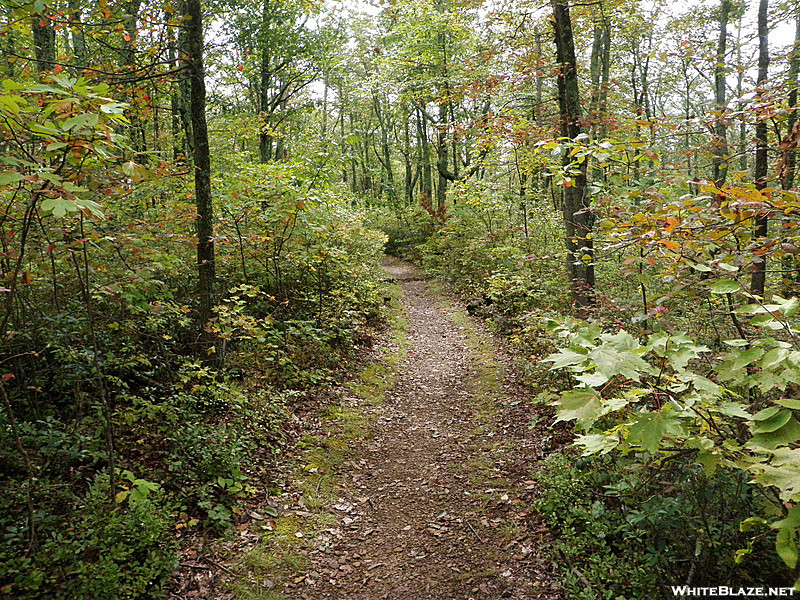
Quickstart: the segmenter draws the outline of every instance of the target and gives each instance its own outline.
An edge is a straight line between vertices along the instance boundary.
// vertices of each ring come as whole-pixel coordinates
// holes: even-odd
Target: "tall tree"
[[[592,235],[593,217],[589,210],[586,179],[586,161],[580,164],[565,191],[563,209],[566,232],[567,262],[567,273],[569,278],[573,303],[580,307],[591,305],[593,301],[595,279]],[[561,136],[570,140],[577,140],[582,133],[581,118],[582,114],[580,100],[574,40],[569,8],[567,0],[553,0],[554,24],[558,70],[557,78]],[[572,155],[565,151],[562,161],[564,167],[572,166]]]
[[[768,0],[760,0],[758,12],[758,36],[759,42],[757,92],[759,98],[766,92],[769,62],[768,31]],[[757,190],[763,190],[767,185],[768,156],[767,123],[766,115],[759,115],[755,130],[756,148],[753,177]],[[755,257],[750,289],[753,294],[763,296],[765,291],[766,273],[766,258],[763,254]],[[768,226],[768,214],[762,214],[755,217],[755,223],[754,238],[761,238],[767,236]]]
[[[190,85],[190,110],[194,158],[195,197],[197,212],[196,227],[197,243],[198,289],[201,326],[205,325],[211,317],[214,303],[215,271],[215,255],[213,229],[214,218],[212,197],[210,152],[206,114],[206,99],[205,74],[203,56],[204,49],[203,18],[200,0],[185,0],[185,25],[187,33],[188,53],[187,59]]]
[[[726,71],[727,29],[729,16],[731,9],[731,0],[721,0],[719,19],[719,32],[714,73],[716,122],[715,120],[713,147],[714,151],[713,166],[713,179],[718,186],[723,184],[727,178],[728,160],[727,128],[725,123],[726,83],[725,77]]]
[[[45,14],[41,12],[37,12],[32,15],[31,22],[31,30],[34,48],[34,53],[37,69],[41,72],[49,70],[55,66],[56,56],[56,35],[53,25]]]

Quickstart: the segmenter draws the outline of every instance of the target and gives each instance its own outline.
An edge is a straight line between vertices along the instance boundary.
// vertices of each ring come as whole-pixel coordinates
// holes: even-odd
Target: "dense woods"
[[[669,585],[796,584],[800,538],[800,196],[798,190],[800,8],[791,0],[625,1],[566,2],[403,0],[367,7],[282,0],[200,2],[0,0],[0,401],[0,598],[163,598],[182,546],[195,536],[222,536],[237,523],[247,498],[270,488],[270,471],[295,442],[296,407],[324,396],[366,352],[385,319],[383,252],[411,259],[451,285],[511,343],[535,403],[552,408],[555,430],[574,429],[574,445],[557,451],[540,470],[540,510],[558,540],[554,553],[571,598],[670,598]]]

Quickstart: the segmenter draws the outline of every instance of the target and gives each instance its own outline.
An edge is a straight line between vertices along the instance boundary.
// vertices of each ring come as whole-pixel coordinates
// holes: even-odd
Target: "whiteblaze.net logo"
[[[677,586],[672,586],[672,592],[674,596],[685,597],[689,598],[694,597],[788,597],[795,596],[795,589],[791,587],[733,587],[727,586],[705,587]],[[796,597],[800,598],[800,592],[798,592]]]

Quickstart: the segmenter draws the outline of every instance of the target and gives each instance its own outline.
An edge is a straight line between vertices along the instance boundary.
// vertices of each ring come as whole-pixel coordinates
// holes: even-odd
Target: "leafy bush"
[[[37,520],[38,543],[31,545],[27,525],[11,525],[7,517],[3,519],[4,541],[0,548],[0,588],[20,599],[48,598],[68,600],[113,597],[128,600],[144,600],[158,596],[163,584],[177,564],[171,540],[170,512],[160,492],[141,497],[136,501],[114,506],[108,503],[108,476],[100,475],[94,479],[84,498],[76,501],[73,511],[57,521]]]
[[[616,454],[640,480],[655,480],[664,487],[659,500],[642,499],[636,507],[638,524],[658,523],[664,528],[657,532],[675,547],[687,514],[697,515],[700,524],[691,528],[696,549],[684,548],[683,556],[709,573],[728,576],[728,572],[719,572],[738,544],[737,562],[747,558],[766,536],[774,541],[777,555],[750,557],[771,567],[760,575],[774,578],[769,583],[786,583],[790,575],[774,566],[779,556],[791,571],[797,564],[797,542],[800,520],[796,441],[800,440],[799,401],[784,397],[797,379],[800,353],[788,342],[768,336],[753,340],[730,340],[729,349],[713,361],[702,360],[710,351],[682,332],[654,332],[642,343],[627,332],[606,333],[595,323],[570,322],[566,325],[552,324],[569,345],[547,359],[558,369],[570,370],[579,384],[556,400],[557,421],[574,421],[584,433],[575,437],[585,456]],[[797,310],[797,299],[766,305],[760,302],[739,308],[741,314],[756,313],[756,324],[775,330]],[[722,554],[718,564],[698,564],[705,551]],[[731,524],[741,523],[744,531],[756,531],[749,543]],[[732,286],[714,283],[711,292],[731,293]]]

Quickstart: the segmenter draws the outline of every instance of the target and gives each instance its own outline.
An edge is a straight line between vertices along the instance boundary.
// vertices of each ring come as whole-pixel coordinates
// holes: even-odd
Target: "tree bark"
[[[271,58],[267,42],[265,38],[270,27],[269,0],[264,0],[262,6],[261,31],[261,43],[259,83],[258,90],[259,110],[263,121],[262,130],[259,134],[259,141],[260,163],[266,163],[273,159],[273,151],[274,137],[265,129],[269,126],[268,117],[272,111],[269,92],[272,81],[272,74],[270,68]]]
[[[86,67],[88,59],[87,54],[85,36],[82,23],[82,12],[78,0],[69,0],[68,6],[69,16],[73,24],[71,32],[71,36],[75,65],[78,67]]]
[[[586,162],[579,165],[578,174],[573,177],[570,186],[565,189],[563,208],[566,233],[567,261],[567,270],[574,306],[583,307],[593,304],[595,278],[593,260],[593,244],[591,236],[593,222],[586,193]],[[568,3],[564,0],[553,0],[557,60],[559,71],[557,75],[561,136],[574,141],[582,132],[581,112],[574,42]],[[565,151],[562,163],[565,167],[572,164],[572,157]]]
[[[790,110],[787,122],[787,135],[791,135],[798,121],[798,87],[798,78],[800,74],[800,10],[798,10],[796,16],[796,30],[794,43],[788,73],[788,78],[787,86],[789,90],[788,95],[788,103]],[[797,148],[788,150],[787,159],[786,175],[783,184],[784,189],[792,189],[796,175],[797,161]]]
[[[31,30],[33,39],[35,60],[37,64],[37,68],[39,72],[43,72],[53,69],[56,57],[56,37],[55,30],[46,17],[40,14],[33,14],[31,24]]]
[[[721,186],[727,178],[728,164],[728,155],[727,130],[724,115],[726,99],[726,83],[725,79],[726,69],[727,31],[728,22],[731,6],[731,0],[720,0],[719,32],[714,73],[715,91],[715,100],[716,120],[714,126],[714,134],[713,147],[714,153],[713,164],[713,180],[717,186]]]
[[[768,35],[768,0],[760,0],[758,14],[758,29],[759,47],[757,93],[761,96],[765,90],[767,83],[769,60]],[[765,188],[767,183],[768,156],[767,133],[767,119],[761,115],[756,125],[756,148],[753,178],[757,189],[761,190]],[[766,275],[766,258],[763,254],[754,258],[754,269],[751,280],[751,291],[754,295],[763,296],[765,291]],[[764,214],[755,218],[754,238],[761,238],[766,236],[768,231],[768,216]]]
[[[194,154],[195,196],[197,212],[196,231],[197,239],[198,289],[201,326],[205,326],[211,317],[214,304],[215,270],[215,256],[213,230],[214,221],[210,171],[210,153],[205,109],[206,93],[204,75],[203,52],[204,46],[202,12],[200,0],[186,0],[186,22],[189,54],[190,108]]]
[[[431,162],[430,149],[427,132],[427,124],[420,108],[417,108],[417,125],[418,143],[421,151],[422,173],[421,181],[422,195],[429,200],[432,200],[433,194],[433,188]]]

